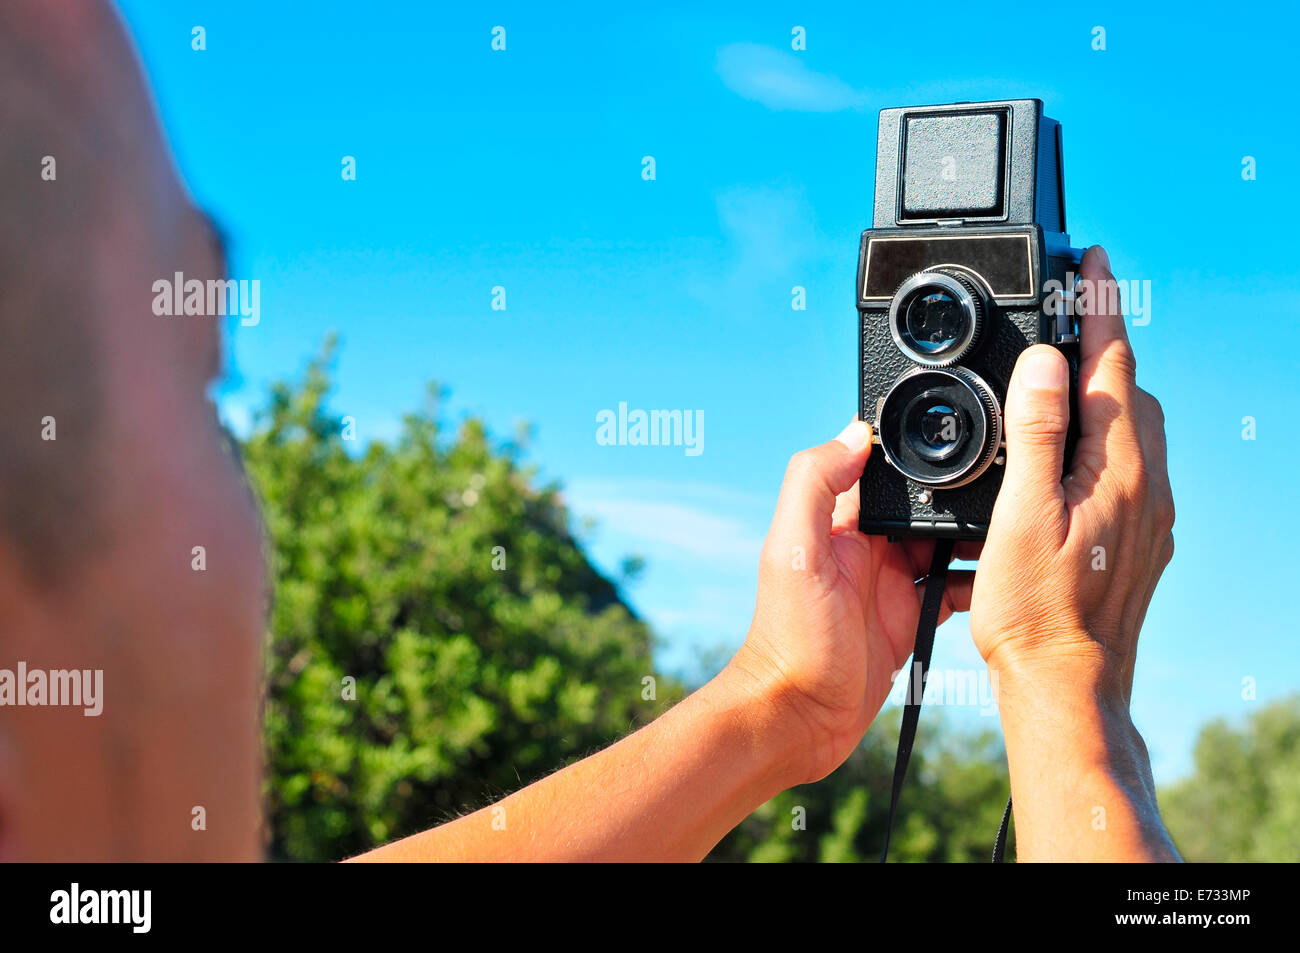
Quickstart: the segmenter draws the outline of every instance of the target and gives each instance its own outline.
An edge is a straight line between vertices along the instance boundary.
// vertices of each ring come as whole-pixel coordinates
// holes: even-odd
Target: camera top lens
[[[970,353],[978,343],[988,309],[984,296],[975,280],[955,269],[935,269],[914,274],[903,282],[890,303],[889,322],[891,335],[902,352],[916,363],[929,367],[942,367],[952,365]]]

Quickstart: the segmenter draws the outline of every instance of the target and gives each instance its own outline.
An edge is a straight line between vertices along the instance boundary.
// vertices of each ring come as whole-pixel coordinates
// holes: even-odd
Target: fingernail
[[[859,420],[853,420],[835,439],[854,452],[859,452],[867,446],[870,442],[872,434],[871,427],[867,424]]]
[[[1060,355],[1049,350],[1034,349],[1025,353],[1018,366],[1017,378],[1021,387],[1030,390],[1059,391],[1066,387],[1066,363]]]
[[[1109,273],[1112,269],[1110,260],[1106,251],[1102,245],[1094,245],[1092,248],[1100,259],[1103,266]]]

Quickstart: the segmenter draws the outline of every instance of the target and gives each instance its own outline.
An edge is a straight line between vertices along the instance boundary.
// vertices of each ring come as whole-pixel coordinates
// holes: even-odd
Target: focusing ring
[[[1003,420],[997,398],[988,384],[978,375],[962,366],[936,369],[918,367],[910,370],[897,380],[881,402],[881,414],[877,422],[877,428],[881,435],[881,447],[888,462],[910,480],[924,485],[945,489],[951,489],[965,485],[977,479],[990,467],[1000,450],[1003,433]],[[903,434],[892,432],[885,419],[890,413],[888,408],[897,396],[913,386],[917,377],[935,376],[958,382],[979,405],[983,411],[984,433],[980,450],[967,464],[942,476],[927,474],[907,464],[893,445],[894,439],[903,439]]]
[[[1003,433],[1003,420],[997,400],[987,383],[975,373],[963,367],[955,367],[947,369],[968,384],[980,400],[986,411],[990,432],[983,451],[975,464],[958,485],[970,482],[985,472],[996,457],[1001,445]]]
[[[988,309],[983,292],[972,278],[956,270],[935,269],[915,273],[901,284],[891,300],[888,320],[890,333],[896,345],[909,359],[922,366],[933,368],[947,368],[966,357],[978,344],[986,319]],[[912,302],[929,287],[953,296],[966,319],[966,333],[951,346],[937,355],[925,354],[905,341],[902,328]]]

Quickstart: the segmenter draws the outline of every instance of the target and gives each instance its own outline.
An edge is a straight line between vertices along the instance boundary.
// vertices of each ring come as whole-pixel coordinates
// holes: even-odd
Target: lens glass
[[[941,454],[955,449],[964,434],[964,427],[960,417],[953,408],[944,404],[935,404],[923,412],[920,421],[919,431],[921,440],[925,447]]]
[[[967,333],[969,319],[961,304],[953,295],[942,289],[932,288],[922,290],[908,303],[904,319],[903,337],[905,342],[923,355],[936,356],[949,349]]]
[[[909,402],[902,416],[902,437],[916,455],[935,464],[946,460],[962,449],[969,435],[969,428],[964,409],[958,407],[946,388],[925,390]]]

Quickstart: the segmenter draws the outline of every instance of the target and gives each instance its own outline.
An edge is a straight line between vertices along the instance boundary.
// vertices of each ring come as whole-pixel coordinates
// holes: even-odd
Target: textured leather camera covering
[[[931,503],[921,502],[921,492],[927,488],[906,479],[890,465],[877,446],[870,457],[861,482],[861,526],[864,532],[887,532],[892,535],[935,535],[899,528],[920,521],[934,520],[957,524],[951,535],[968,538],[983,538],[1002,480],[1002,466],[996,463],[974,482],[954,489],[933,489]],[[963,365],[981,376],[996,393],[1000,406],[1004,404],[1007,381],[1021,351],[1040,340],[1041,311],[1035,308],[1019,310],[997,309],[998,313],[988,330],[990,336]],[[895,345],[888,330],[887,308],[871,308],[862,317],[862,418],[876,425],[878,404],[898,377],[915,366]]]

